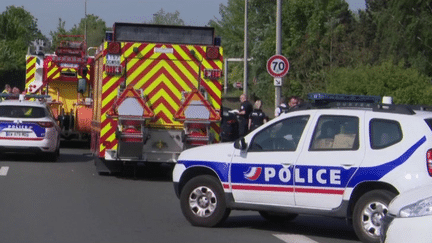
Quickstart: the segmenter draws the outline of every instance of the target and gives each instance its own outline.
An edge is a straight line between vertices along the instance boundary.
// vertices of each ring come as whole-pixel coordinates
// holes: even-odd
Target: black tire
[[[187,220],[194,226],[213,227],[222,223],[230,214],[230,209],[226,207],[224,191],[218,179],[213,176],[203,175],[194,178],[187,182],[181,192],[180,201],[182,211]]]
[[[259,211],[259,214],[265,219],[272,222],[278,222],[276,223],[282,222],[286,222],[294,220],[296,217],[297,219],[298,214],[292,213],[280,213],[264,211]]]
[[[380,242],[380,235],[382,227],[382,220],[388,211],[388,206],[391,200],[396,196],[394,193],[384,190],[374,190],[362,195],[355,205],[353,215],[353,227],[357,235],[362,242],[367,243],[376,243]]]
[[[55,152],[51,152],[46,154],[46,157],[47,161],[52,162],[56,162],[58,160],[60,153],[60,151],[58,147]]]

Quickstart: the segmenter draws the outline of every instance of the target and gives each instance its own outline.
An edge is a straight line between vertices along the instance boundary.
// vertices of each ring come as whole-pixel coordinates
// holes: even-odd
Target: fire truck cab
[[[187,148],[220,141],[220,118],[222,86],[221,82],[223,54],[219,39],[214,37],[214,29],[210,27],[172,26],[126,23],[114,23],[113,33],[107,33],[106,39],[99,48],[95,57],[95,78],[91,146],[98,172],[105,173],[120,172],[125,164],[162,163],[175,164],[181,151]]]

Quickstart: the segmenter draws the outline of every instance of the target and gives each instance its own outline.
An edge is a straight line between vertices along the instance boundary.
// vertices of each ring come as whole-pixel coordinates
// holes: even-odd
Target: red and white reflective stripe
[[[0,139],[9,140],[20,140],[35,141],[40,141],[44,139],[43,137],[32,138],[20,137],[0,137]]]
[[[231,187],[232,190],[258,191],[277,192],[289,192],[304,193],[323,194],[327,194],[340,195],[344,194],[344,189],[332,188],[305,187],[298,187],[294,188],[293,186],[281,186],[263,185],[241,184],[233,184]],[[224,189],[230,189],[230,184],[223,184]]]

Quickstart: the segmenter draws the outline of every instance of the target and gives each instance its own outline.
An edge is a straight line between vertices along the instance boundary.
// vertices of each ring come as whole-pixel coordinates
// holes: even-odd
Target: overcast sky
[[[155,13],[162,9],[167,13],[180,12],[180,18],[184,20],[186,25],[203,26],[213,19],[220,19],[219,6],[222,2],[225,6],[229,0],[150,0],[0,0],[0,12],[4,12],[7,6],[14,5],[19,7],[22,6],[34,16],[37,20],[38,27],[46,37],[50,37],[48,32],[56,30],[59,22],[60,17],[65,23],[65,29],[69,30],[85,16],[85,9],[87,9],[87,14],[94,14],[106,22],[107,26],[112,26],[114,22],[129,22],[140,23],[150,21]],[[346,0],[350,4],[350,10],[365,9],[365,0]]]

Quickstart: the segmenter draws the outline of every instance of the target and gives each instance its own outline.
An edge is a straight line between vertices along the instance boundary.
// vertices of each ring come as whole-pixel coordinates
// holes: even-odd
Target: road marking
[[[9,168],[8,166],[3,166],[1,167],[0,168],[0,176],[6,176],[8,172]]]
[[[318,243],[317,241],[311,240],[311,239],[307,237],[302,235],[286,234],[274,234],[274,236],[287,243]]]

